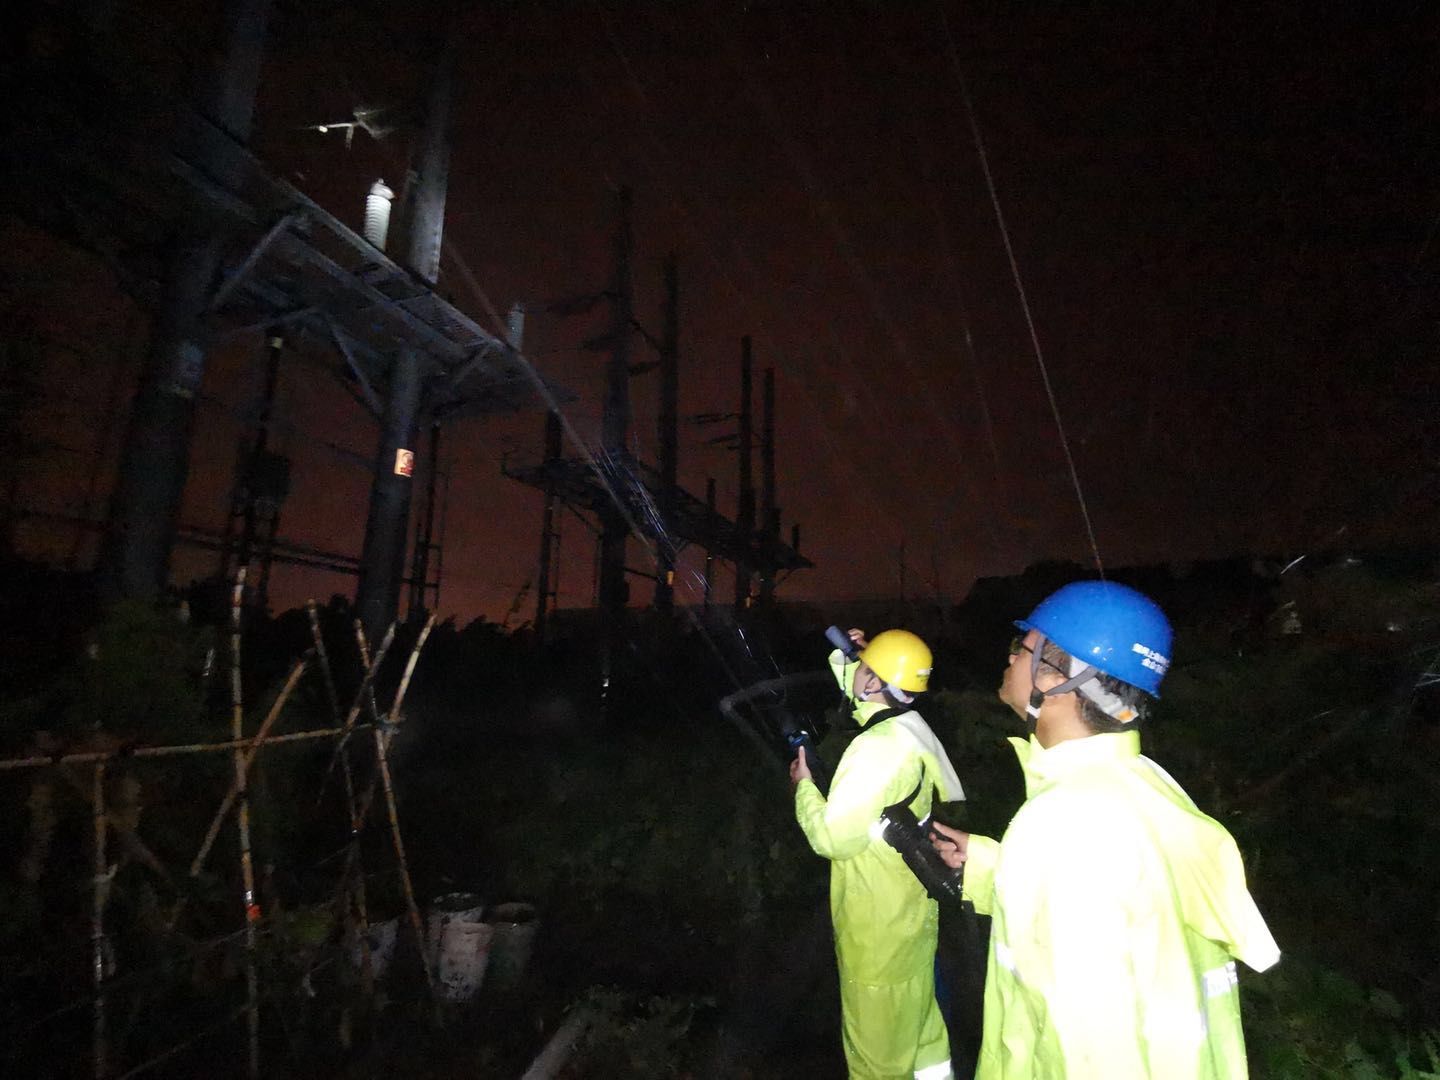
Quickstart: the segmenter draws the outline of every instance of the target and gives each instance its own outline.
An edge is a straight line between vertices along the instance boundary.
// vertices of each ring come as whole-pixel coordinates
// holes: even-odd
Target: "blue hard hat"
[[[1125,683],[1133,685],[1158,698],[1158,687],[1170,663],[1173,633],[1167,617],[1151,599],[1126,585],[1107,581],[1085,581],[1069,584],[1042,601],[1026,619],[1014,622],[1022,630],[1036,630],[1072,656]]]

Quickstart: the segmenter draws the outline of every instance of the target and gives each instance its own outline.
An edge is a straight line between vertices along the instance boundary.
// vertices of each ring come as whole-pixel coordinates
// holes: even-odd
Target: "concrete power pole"
[[[226,235],[197,198],[168,253],[142,381],[134,401],[99,565],[100,590],[107,599],[154,596],[166,586],[188,471],[195,410],[210,343],[207,309],[219,274]],[[239,184],[229,149],[245,145],[250,137],[270,0],[232,0],[226,7],[221,39],[211,53],[223,58],[217,70],[206,71],[197,94],[199,110],[214,128],[200,129],[192,144],[178,147],[181,154],[225,188]]]
[[[371,639],[378,639],[396,617],[407,543],[416,444],[424,392],[425,358],[416,348],[402,348],[393,358],[371,490],[357,600],[359,614]],[[451,25],[429,88],[423,129],[413,171],[407,182],[402,259],[423,279],[433,285],[438,279],[449,169],[451,101],[458,48],[458,25]]]

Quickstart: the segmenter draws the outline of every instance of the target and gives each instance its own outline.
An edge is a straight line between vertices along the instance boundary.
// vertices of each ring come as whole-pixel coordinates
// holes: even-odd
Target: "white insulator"
[[[386,246],[391,210],[394,198],[394,191],[382,181],[377,179],[370,189],[366,199],[363,232],[364,238],[382,251]]]

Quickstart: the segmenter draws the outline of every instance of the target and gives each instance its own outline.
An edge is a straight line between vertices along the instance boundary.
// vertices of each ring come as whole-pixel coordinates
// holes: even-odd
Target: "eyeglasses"
[[[1012,660],[1022,652],[1029,653],[1033,656],[1035,655],[1034,648],[1025,643],[1023,636],[1016,636],[1011,641],[1009,647],[1009,655]],[[1040,665],[1047,667],[1068,678],[1067,673],[1048,660],[1040,658]]]

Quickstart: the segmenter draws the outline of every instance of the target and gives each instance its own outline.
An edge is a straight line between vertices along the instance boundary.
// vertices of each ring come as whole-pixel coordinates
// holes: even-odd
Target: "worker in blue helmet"
[[[1029,724],[1029,740],[1012,739],[1024,773],[1027,797],[1000,841],[935,824],[937,849],[949,865],[965,867],[964,891],[979,912],[993,915],[978,1080],[1152,1078],[1156,1080],[1232,1080],[1246,1075],[1235,960],[1261,972],[1279,960],[1278,948],[1248,891],[1239,851],[1225,827],[1202,812],[1166,772],[1140,753],[1139,726],[1170,664],[1173,632],[1153,600],[1113,581],[1085,581],[1061,588],[1021,621],[998,696]]]

